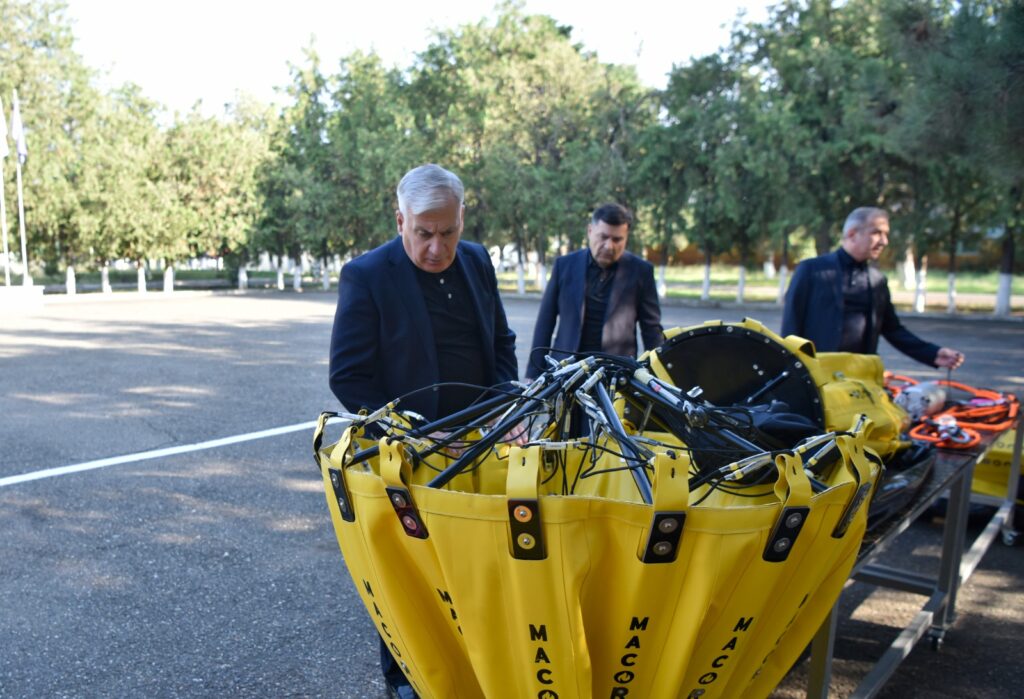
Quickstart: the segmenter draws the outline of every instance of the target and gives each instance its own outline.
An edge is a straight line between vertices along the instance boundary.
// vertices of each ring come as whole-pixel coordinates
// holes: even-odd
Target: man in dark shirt
[[[544,348],[553,347],[558,357],[570,352],[600,352],[635,357],[637,353],[637,330],[638,326],[646,351],[659,346],[664,339],[652,264],[625,250],[633,215],[619,204],[604,204],[594,211],[587,229],[588,248],[557,258],[538,312],[526,376],[535,379],[544,369]]]
[[[883,336],[897,349],[916,360],[932,366],[956,369],[964,362],[964,355],[956,350],[926,342],[904,327],[894,312],[886,277],[868,262],[877,260],[888,243],[889,219],[886,210],[870,207],[860,207],[851,212],[844,223],[841,247],[834,252],[804,261],[796,269],[787,292],[782,324],[782,336],[795,335],[812,340],[818,351],[839,351],[876,354],[879,336]]]
[[[425,165],[408,172],[398,186],[396,219],[399,237],[347,263],[342,270],[330,354],[330,384],[333,392],[349,410],[376,409],[403,395],[398,407],[434,420],[469,404],[483,391],[460,388],[429,390],[441,381],[458,381],[486,388],[518,379],[514,332],[509,328],[489,255],[482,246],[459,240],[463,229],[463,186],[456,175],[436,165]]]
[[[467,407],[489,387],[518,379],[514,332],[508,326],[489,255],[481,245],[459,241],[463,230],[464,190],[458,176],[432,163],[409,171],[398,184],[396,220],[399,237],[347,263],[342,270],[330,352],[330,385],[335,395],[351,412],[363,407],[374,410],[401,396],[398,408],[413,411],[433,420]],[[404,699],[416,694],[382,641],[380,661],[390,693]],[[431,388],[444,382],[457,382],[466,385]]]

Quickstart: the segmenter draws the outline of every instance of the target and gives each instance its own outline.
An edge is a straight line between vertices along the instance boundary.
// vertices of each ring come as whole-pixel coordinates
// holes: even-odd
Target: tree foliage
[[[0,0],[0,96],[18,88],[31,151],[24,171],[30,256],[50,266],[209,255],[240,262],[262,254],[327,261],[364,252],[394,235],[394,186],[404,171],[423,162],[437,162],[459,173],[467,184],[466,237],[491,245],[514,245],[540,259],[580,244],[588,212],[602,201],[618,201],[637,210],[634,247],[697,244],[708,258],[731,252],[745,265],[805,241],[820,251],[834,246],[843,218],[855,205],[882,205],[893,211],[894,247],[947,252],[953,271],[959,250],[1003,230],[1004,267],[1013,268],[1013,244],[1024,219],[1024,6],[1011,0],[860,0],[781,0],[762,23],[737,21],[727,47],[675,66],[664,91],[644,89],[631,66],[609,65],[574,41],[572,29],[508,1],[498,6],[492,19],[438,31],[409,67],[387,66],[373,53],[355,52],[328,68],[311,46],[293,72],[281,109],[238,103],[216,119],[195,111],[167,119],[164,109],[131,84],[103,92],[75,50],[63,5],[55,0]],[[5,168],[7,191],[12,191],[12,168]]]

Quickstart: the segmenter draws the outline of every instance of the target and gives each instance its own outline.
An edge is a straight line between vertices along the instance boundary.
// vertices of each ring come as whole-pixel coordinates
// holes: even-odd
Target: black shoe
[[[392,685],[388,685],[387,688],[388,695],[390,699],[418,699],[417,695],[410,684],[402,684],[396,686]]]

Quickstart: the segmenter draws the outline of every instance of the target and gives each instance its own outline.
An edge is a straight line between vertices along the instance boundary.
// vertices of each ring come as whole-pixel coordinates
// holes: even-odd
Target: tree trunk
[[[517,276],[517,290],[519,294],[525,294],[525,275],[524,260],[523,245],[521,240],[517,240],[517,264],[516,268]]]
[[[173,263],[168,262],[165,266],[163,277],[163,293],[172,293],[174,289],[174,267]]]
[[[918,313],[923,313],[926,308],[926,290],[927,268],[927,255],[922,255],[919,263],[915,290],[914,307],[914,311]]]
[[[1009,316],[1011,311],[1012,291],[1012,275],[1000,272],[998,279],[998,284],[994,314],[998,316]]]
[[[66,271],[66,291],[67,295],[75,295],[77,290],[76,287],[76,276],[74,268],[72,265],[68,265]]]
[[[957,248],[960,226],[961,216],[958,208],[954,216],[954,220],[951,225],[949,236],[948,263],[947,273],[948,277],[947,306],[947,312],[951,314],[956,314],[956,294]]]
[[[659,280],[657,286],[657,292],[660,299],[665,299],[667,295],[666,273],[667,267],[666,261],[663,259],[662,263],[659,267]]]
[[[148,292],[147,286],[145,265],[145,261],[141,259],[137,261],[137,289],[140,294]]]
[[[293,269],[292,282],[292,287],[294,291],[302,291],[302,272],[303,272],[301,263],[296,265]]]
[[[788,236],[784,233],[782,241],[782,248],[779,271],[779,282],[776,301],[777,305],[784,305],[788,274],[789,262],[790,262]]]
[[[712,256],[710,251],[706,251],[705,256],[704,275],[702,287],[701,300],[706,301],[710,300],[711,276],[711,266]]]
[[[1012,305],[1012,276],[1014,264],[1015,249],[1014,242],[1014,232],[1012,227],[1007,225],[1004,231],[1002,245],[1002,251],[999,276],[999,283],[995,306],[995,316],[1007,316],[1011,313]]]
[[[908,291],[913,290],[916,286],[916,273],[914,256],[912,246],[908,246],[905,252],[903,264],[901,265],[902,269],[902,280],[903,288]]]
[[[737,288],[737,298],[736,296],[737,303],[742,304],[744,301],[746,274],[746,266],[743,264],[739,264],[739,276]]]
[[[285,287],[284,276],[284,271],[285,259],[283,255],[279,255],[276,268],[276,287],[279,291],[283,291]]]
[[[247,290],[248,286],[247,270],[244,265],[240,265],[238,271],[238,277],[237,288],[243,291]]]
[[[832,249],[833,245],[832,237],[829,224],[824,221],[815,233],[815,243],[817,254],[822,255],[827,253]]]
[[[109,262],[104,261],[101,271],[101,293],[107,294],[112,293],[112,288],[109,281]]]

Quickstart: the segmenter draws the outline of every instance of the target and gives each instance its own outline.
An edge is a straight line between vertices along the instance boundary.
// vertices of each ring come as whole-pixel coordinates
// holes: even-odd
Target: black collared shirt
[[[843,332],[838,351],[863,353],[868,351],[871,320],[872,300],[867,262],[857,262],[844,250],[840,247],[838,255],[842,277],[843,315]]]
[[[476,310],[463,274],[457,260],[446,270],[437,274],[415,268],[417,278],[429,315],[434,335],[440,383],[459,382],[482,387],[486,382],[482,351],[482,343]],[[437,415],[425,417],[436,419],[464,409],[482,395],[479,388],[443,386],[439,390]]]
[[[602,348],[603,329],[608,301],[618,265],[618,261],[606,268],[601,268],[588,252],[588,258],[586,281],[586,293],[583,324],[580,343],[578,350],[582,352],[599,352]]]

